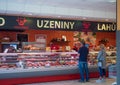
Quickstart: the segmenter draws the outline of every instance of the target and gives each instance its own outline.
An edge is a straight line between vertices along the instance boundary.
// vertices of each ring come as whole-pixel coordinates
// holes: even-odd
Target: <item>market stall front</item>
[[[107,52],[107,58],[106,56],[107,63],[107,67],[112,64],[116,64],[116,41],[115,37],[116,23],[112,22],[98,22],[88,21],[70,20],[56,19],[38,18],[11,16],[0,16],[1,23],[0,24],[0,30],[4,31],[0,34],[1,44],[0,43],[1,50],[0,48],[1,52],[4,52],[4,50],[8,44],[15,47],[16,51],[15,53],[0,53],[0,83],[5,85],[14,84],[26,83],[37,82],[53,81],[58,80],[79,79],[80,77],[78,67],[78,55],[75,49],[73,49],[76,45],[80,47],[79,43],[82,39],[86,41],[86,46],[88,46],[90,51],[89,53],[88,60],[90,75],[91,79],[92,78],[98,77],[97,62],[96,56],[97,56],[99,48],[98,47],[101,43],[105,44]],[[15,32],[16,30],[20,30],[21,29],[25,32]],[[108,75],[108,69],[107,71],[107,77]],[[6,31],[8,30],[13,30],[11,31]],[[8,82],[3,82],[5,81],[10,81]],[[11,21],[13,21],[12,23],[11,25]]]

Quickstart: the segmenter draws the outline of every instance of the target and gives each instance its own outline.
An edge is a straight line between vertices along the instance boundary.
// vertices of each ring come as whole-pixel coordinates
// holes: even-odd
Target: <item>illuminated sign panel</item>
[[[61,30],[74,31],[78,31],[91,32],[89,31],[98,32],[112,32],[116,31],[116,23],[112,22],[98,22],[88,21],[72,20],[55,19],[47,18],[34,18],[30,17],[14,16],[0,16],[0,29],[36,29],[40,30],[38,29],[45,30]]]

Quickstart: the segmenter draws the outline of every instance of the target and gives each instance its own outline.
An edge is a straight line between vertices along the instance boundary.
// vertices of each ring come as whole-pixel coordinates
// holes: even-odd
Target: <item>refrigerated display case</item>
[[[3,53],[7,47],[8,48],[11,46],[15,48],[17,50],[19,46],[19,42],[1,42],[1,49]]]
[[[41,76],[61,75],[71,74],[75,74],[79,73],[78,64],[78,57],[79,59],[77,52],[41,52],[39,53],[0,53],[0,79],[7,78],[17,78]],[[97,72],[97,58],[96,60],[97,54],[99,52],[90,52],[88,56],[89,56],[88,63],[89,67],[89,71],[92,72]],[[107,66],[112,65],[110,64],[115,64],[116,60],[116,51],[111,51],[107,52]]]
[[[45,52],[46,48],[46,42],[22,42],[22,46],[23,52],[28,52],[26,53],[33,52]]]

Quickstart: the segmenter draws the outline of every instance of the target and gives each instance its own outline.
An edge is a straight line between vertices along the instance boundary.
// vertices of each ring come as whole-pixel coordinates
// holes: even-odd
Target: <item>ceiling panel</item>
[[[105,18],[112,19],[114,21],[116,21],[116,0],[0,0],[0,14],[10,14],[30,16],[36,17],[37,14],[37,17],[45,16],[56,17],[64,17],[69,18],[69,17],[73,18],[77,17],[81,19],[87,17],[85,18],[101,19],[99,18],[104,19],[102,18],[107,19]]]

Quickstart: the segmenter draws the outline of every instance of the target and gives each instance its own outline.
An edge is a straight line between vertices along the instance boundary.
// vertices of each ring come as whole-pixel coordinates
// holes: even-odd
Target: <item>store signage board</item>
[[[116,23],[112,22],[98,22],[88,21],[72,20],[55,19],[47,18],[35,18],[31,17],[15,16],[4,16],[0,15],[0,29],[29,29],[44,30],[59,30],[74,31],[92,32],[115,32],[117,28],[116,27]]]

